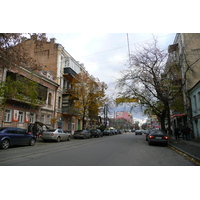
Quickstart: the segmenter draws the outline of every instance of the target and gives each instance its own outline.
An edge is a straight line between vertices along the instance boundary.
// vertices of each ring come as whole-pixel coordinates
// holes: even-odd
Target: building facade
[[[174,42],[173,44],[169,46],[168,50],[169,54],[167,65],[174,64],[179,67],[179,74],[176,75],[181,77],[183,88],[183,92],[182,94],[184,110],[183,112],[172,111],[172,113],[173,125],[177,127],[182,128],[187,125],[193,128],[193,135],[195,138],[199,134],[195,131],[198,129],[193,126],[197,122],[193,122],[193,120],[197,120],[192,117],[193,113],[193,108],[192,108],[194,101],[192,100],[192,105],[190,99],[195,99],[188,93],[191,89],[194,93],[194,89],[192,89],[200,80],[199,76],[200,72],[200,34],[198,33],[177,33],[175,37]]]
[[[129,112],[123,111],[119,111],[121,112],[116,112],[116,119],[125,119],[131,123],[133,123],[133,118],[131,113]]]
[[[200,138],[200,80],[194,87],[189,90],[189,94],[191,106],[191,121],[192,121],[194,137],[196,138]]]
[[[25,77],[33,81],[39,85],[37,89],[38,93],[38,103],[31,105],[29,101],[19,100],[21,99],[12,98],[6,99],[5,107],[0,116],[1,121],[1,126],[10,127],[17,127],[21,128],[26,129],[30,123],[35,123],[37,120],[51,127],[55,125],[51,122],[55,117],[55,111],[54,113],[56,93],[58,85],[52,78],[52,74],[49,72],[42,73],[42,74],[34,72],[27,68],[20,67],[17,71],[18,71],[16,74],[15,70],[9,70],[6,68],[0,67],[0,81],[5,82],[7,77],[11,77],[11,79],[15,80],[19,78],[22,79]]]
[[[74,99],[69,98],[72,96],[73,89],[72,82],[75,78],[77,74],[82,72],[87,73],[85,69],[83,64],[81,64],[72,57],[64,48],[61,44],[55,43],[55,39],[50,39],[50,42],[47,42],[42,45],[43,46],[38,48],[34,42],[33,38],[23,41],[23,47],[27,50],[31,57],[38,61],[40,64],[40,70],[44,70],[48,69],[52,74],[53,77],[58,85],[56,96],[55,107],[55,119],[57,126],[61,127],[65,130],[69,130],[73,134],[74,130],[82,129],[81,124],[81,119],[77,116],[76,111],[74,107]]]

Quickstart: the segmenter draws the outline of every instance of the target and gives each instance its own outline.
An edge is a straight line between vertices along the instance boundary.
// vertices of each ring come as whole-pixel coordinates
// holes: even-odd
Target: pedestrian
[[[33,135],[36,136],[37,136],[39,130],[37,126],[37,124],[34,124],[32,128]]]
[[[190,136],[191,130],[188,126],[186,126],[183,131],[185,136],[186,140],[190,140]]]
[[[42,131],[46,131],[47,129],[45,125],[42,126]]]
[[[32,134],[32,124],[30,123],[28,127],[28,133],[31,134]]]
[[[177,126],[174,131],[175,136],[176,140],[179,140],[180,130]]]

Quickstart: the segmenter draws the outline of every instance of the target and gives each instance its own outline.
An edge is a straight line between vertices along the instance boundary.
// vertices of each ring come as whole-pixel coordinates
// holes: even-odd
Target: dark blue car
[[[14,127],[0,127],[0,148],[2,149],[6,149],[11,146],[20,145],[28,145],[32,146],[35,145],[36,139],[36,137],[34,135],[30,134],[25,130],[20,128]]]

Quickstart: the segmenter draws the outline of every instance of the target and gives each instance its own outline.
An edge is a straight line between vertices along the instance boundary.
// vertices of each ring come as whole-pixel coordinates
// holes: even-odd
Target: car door
[[[6,137],[10,138],[11,144],[12,145],[17,145],[18,143],[17,129],[15,128],[9,127],[11,128],[7,128],[5,132]]]
[[[65,139],[68,139],[69,135],[69,133],[68,132],[63,130],[63,132]]]
[[[58,129],[58,134],[61,138],[61,140],[65,140],[66,138],[66,134],[63,133],[65,132],[61,129]]]
[[[19,144],[20,145],[24,145],[29,144],[30,139],[30,135],[28,134],[26,130],[18,128],[17,131],[17,135],[18,139],[17,137]]]

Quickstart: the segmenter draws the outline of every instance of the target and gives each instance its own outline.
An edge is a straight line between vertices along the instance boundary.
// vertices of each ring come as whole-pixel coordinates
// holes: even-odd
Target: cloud
[[[153,38],[151,33],[129,33],[127,39],[127,33],[96,33],[91,32],[87,33],[51,33],[47,35],[49,38],[54,37],[57,39],[56,42],[61,44],[65,49],[73,58],[81,63],[83,63],[87,71],[96,78],[106,83],[109,87],[106,93],[111,97],[115,98],[115,82],[120,75],[120,72],[124,70],[128,66],[126,66],[128,59],[128,42],[129,40],[130,51],[134,53],[135,46],[151,42]],[[175,34],[165,33],[160,34],[153,34],[158,37],[158,42],[160,42],[162,47],[167,49],[168,45],[172,44],[175,36]],[[138,118],[144,118],[141,113],[141,111],[134,111],[135,115],[138,115]]]

